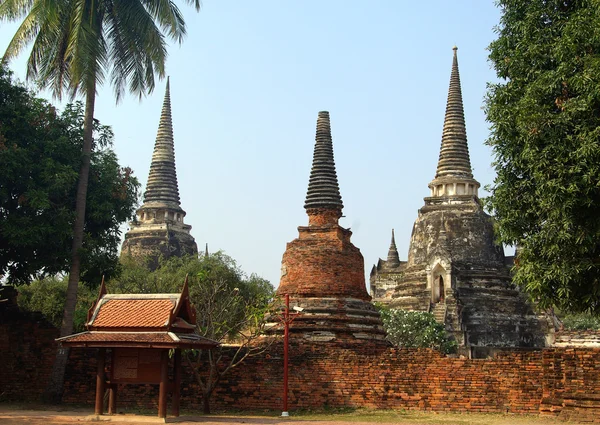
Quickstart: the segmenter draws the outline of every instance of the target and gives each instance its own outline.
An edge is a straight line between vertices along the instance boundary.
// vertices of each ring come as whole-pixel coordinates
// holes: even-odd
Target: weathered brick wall
[[[366,349],[333,347],[327,344],[300,344],[296,341],[290,348],[290,409],[346,406],[397,409],[473,412],[553,413],[566,418],[600,418],[600,348],[562,348],[504,353],[492,359],[476,360],[446,357],[434,351],[381,348]],[[37,400],[45,388],[54,356],[53,339],[58,332],[38,317],[22,316],[0,322],[0,400]],[[214,408],[257,409],[280,409],[282,401],[282,346],[280,342],[266,355],[250,359],[223,378],[211,401]],[[96,351],[92,349],[72,349],[68,366],[63,401],[93,406],[95,389]],[[119,387],[118,405],[156,408],[158,385],[134,386]],[[190,370],[183,370],[182,408],[191,410],[202,408],[201,393]]]
[[[46,321],[42,315],[37,313],[31,314],[14,310],[10,312],[0,312],[0,401],[9,400],[31,401],[39,399],[45,389],[50,375],[52,363],[56,354],[54,340],[58,335],[58,330],[53,325]]]
[[[290,408],[357,407],[465,412],[493,412],[570,414],[570,418],[592,412],[598,415],[600,407],[590,402],[600,398],[600,349],[580,349],[576,350],[556,349],[503,353],[493,359],[475,360],[446,357],[432,350],[376,349],[370,351],[334,348],[326,345],[294,345],[290,351]],[[281,346],[273,348],[268,355],[252,358],[223,378],[212,398],[211,405],[219,409],[281,409],[283,375]],[[94,395],[94,377],[95,363],[93,350],[73,350],[65,393],[65,402],[93,404]],[[120,386],[118,399],[121,406],[156,407],[158,386]],[[192,410],[202,408],[201,392],[190,371],[183,371],[182,408]]]
[[[542,395],[542,351],[505,354],[495,359],[473,360],[446,357],[432,350],[376,349],[370,352],[358,350],[332,349],[322,346],[296,346],[291,349],[290,368],[290,407],[295,408],[340,407],[344,406],[395,409],[414,409],[444,411],[469,411],[537,413]],[[269,359],[251,359],[245,367],[238,370],[224,380],[215,397],[215,404],[219,406],[233,405],[255,408],[280,408],[282,388],[282,361],[279,353],[272,353]]]

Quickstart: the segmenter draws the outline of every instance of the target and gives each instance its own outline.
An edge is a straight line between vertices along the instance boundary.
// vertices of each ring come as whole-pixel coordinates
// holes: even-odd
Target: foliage
[[[231,369],[239,365],[247,358],[263,352],[266,347],[262,337],[265,325],[265,313],[270,309],[273,296],[273,288],[268,281],[253,274],[248,277],[242,272],[233,259],[220,252],[208,256],[196,257],[174,257],[160,261],[159,269],[152,271],[130,257],[124,260],[121,276],[107,284],[109,292],[132,293],[168,293],[179,292],[187,275],[188,277],[190,298],[196,309],[197,315],[197,326],[199,334],[207,338],[229,345],[211,350],[187,350],[184,357],[192,367],[197,381],[202,389],[205,414],[210,412],[209,400],[213,390],[222,377]]]
[[[27,76],[41,86],[52,90],[54,95],[60,98],[65,91],[72,97],[83,94],[85,98],[85,107],[82,146],[74,207],[75,219],[73,223],[71,255],[68,287],[60,336],[72,333],[82,263],[85,259],[82,254],[85,234],[85,220],[91,155],[93,150],[94,107],[98,88],[108,76],[118,102],[127,88],[141,97],[154,89],[154,75],[163,77],[167,52],[166,38],[181,42],[186,32],[183,16],[173,1],[157,0],[0,0],[0,21],[22,21],[2,58],[3,63],[11,60],[32,43],[31,51],[27,64]],[[61,399],[68,354],[68,350],[58,349],[45,397],[57,402]],[[201,0],[184,0],[199,10]]]
[[[180,43],[186,34],[186,25],[181,12],[173,1],[155,0],[100,0],[96,1],[64,0],[0,0],[0,20],[22,22],[10,42],[3,57],[3,61],[11,61],[31,44],[31,50],[27,65],[27,77],[45,88],[51,89],[54,95],[60,98],[65,92],[74,97],[80,93],[89,94],[92,86],[95,94],[97,84],[101,84],[108,78],[115,91],[117,102],[127,89],[140,97],[154,89],[154,75],[163,77],[167,51],[167,38]],[[196,10],[200,10],[200,0],[184,0],[184,2],[194,6]]]
[[[377,303],[376,305],[381,315],[382,321],[387,334],[387,339],[395,346],[406,348],[432,348],[447,354],[456,352],[457,348],[457,344],[455,340],[449,338],[443,325],[437,322],[431,313],[415,311],[408,311],[397,309],[392,309],[385,305]]]
[[[501,82],[489,85],[486,103],[486,113],[491,126],[491,135],[488,141],[494,152],[497,177],[492,186],[488,207],[496,217],[501,242],[519,247],[514,279],[543,307],[557,306],[563,311],[587,311],[600,315],[600,158],[600,2],[589,0],[498,0],[502,13],[500,24],[497,28],[498,38],[490,46],[490,60]]]
[[[25,285],[18,288],[18,303],[21,310],[35,312],[41,312],[49,322],[51,322],[56,328],[60,328],[63,315],[64,304],[66,299],[68,280],[65,276],[50,276],[43,279],[32,281],[29,285]],[[78,301],[76,306],[74,324],[74,332],[80,332],[85,330],[85,324],[87,317],[88,310],[97,297],[96,291],[83,286],[79,292]]]
[[[600,330],[600,317],[594,316],[584,313],[579,313],[577,314],[570,314],[565,316],[562,320],[563,325],[564,329],[571,330]]]
[[[10,73],[0,68],[0,273],[11,283],[28,283],[33,278],[67,271],[69,266],[77,179],[82,145],[83,108],[81,104],[68,105],[60,116],[51,104],[35,97],[24,88],[12,82]],[[137,202],[139,186],[130,169],[121,167],[111,146],[113,136],[110,128],[93,121],[98,148],[92,155],[84,238],[82,280],[96,284],[100,282],[101,275],[115,273],[118,263],[117,254],[121,235],[120,224],[133,216]]]

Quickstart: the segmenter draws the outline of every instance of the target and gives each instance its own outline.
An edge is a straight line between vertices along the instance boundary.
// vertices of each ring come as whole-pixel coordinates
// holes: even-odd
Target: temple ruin
[[[342,214],[343,205],[339,189],[333,154],[329,112],[318,113],[315,148],[306,201],[304,206],[309,218],[308,226],[298,226],[299,237],[288,244],[282,260],[280,284],[277,291],[279,295],[290,294],[291,305],[304,309],[294,322],[290,330],[292,337],[300,337],[310,341],[348,344],[365,343],[387,345],[381,320],[366,289],[364,274],[364,261],[359,249],[350,242],[351,231],[340,226],[338,222]]]
[[[121,252],[121,256],[129,256],[145,260],[151,268],[155,268],[160,257],[167,258],[174,256],[197,255],[198,250],[195,240],[190,234],[191,226],[184,223],[185,211],[181,208],[175,163],[173,128],[172,124],[169,80],[167,80],[166,90],[147,184],[145,192],[143,205],[137,210],[136,220],[130,223],[130,230],[126,233]]]
[[[544,316],[536,314],[532,306],[511,281],[510,270],[512,259],[505,257],[502,246],[496,243],[492,219],[484,210],[478,198],[479,182],[473,178],[468,148],[456,47],[454,53],[439,159],[435,178],[429,184],[430,196],[424,198],[425,204],[419,211],[413,228],[407,262],[400,261],[393,232],[387,260],[380,259],[372,269],[370,279],[371,293],[375,301],[383,302],[394,308],[433,313],[438,322],[443,323],[458,343],[462,353],[474,357],[484,357],[500,349],[512,347],[545,347],[548,324]]]

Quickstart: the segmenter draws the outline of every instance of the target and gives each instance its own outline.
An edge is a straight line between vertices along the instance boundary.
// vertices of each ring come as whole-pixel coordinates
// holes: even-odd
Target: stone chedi
[[[342,214],[343,203],[340,195],[334,160],[329,113],[319,112],[318,117],[313,162],[305,205],[309,220],[308,226],[298,227],[299,237],[287,245],[282,261],[281,278],[277,293],[282,296],[289,293],[291,305],[303,308],[291,326],[290,335],[312,341],[323,341],[346,344],[368,341],[385,346],[385,334],[379,314],[372,304],[365,285],[363,256],[350,240],[352,232],[337,223]]]
[[[440,153],[435,177],[429,185],[431,195],[424,199],[425,205],[420,209],[413,228],[407,263],[399,260],[393,233],[387,260],[380,260],[370,273],[371,291],[375,301],[388,303],[391,307],[407,310],[432,312],[435,316],[457,340],[462,353],[475,357],[487,356],[500,348],[513,347],[544,347],[547,323],[544,317],[537,315],[521,293],[511,283],[509,259],[505,258],[502,247],[496,243],[492,219],[483,211],[478,198],[479,183],[473,177],[468,148],[456,48],[455,46]]]
[[[138,210],[136,220],[130,223],[130,230],[126,233],[121,252],[122,256],[128,255],[149,260],[149,266],[153,268],[157,266],[159,257],[168,258],[174,256],[197,255],[197,245],[190,233],[191,226],[184,223],[185,211],[181,208],[175,163],[174,144],[171,110],[169,81],[167,80],[166,91],[146,189],[144,195],[144,203]]]

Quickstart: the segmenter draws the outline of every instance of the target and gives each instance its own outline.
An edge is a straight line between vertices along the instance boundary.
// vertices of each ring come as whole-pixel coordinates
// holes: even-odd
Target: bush
[[[437,322],[431,313],[393,309],[383,305],[377,304],[387,335],[387,339],[393,344],[399,347],[408,348],[430,348],[438,350],[446,354],[457,352],[457,344],[455,340],[448,336],[443,325]]]
[[[17,288],[19,294],[17,299],[20,309],[26,311],[42,313],[48,321],[52,323],[56,328],[60,329],[63,316],[68,280],[68,276],[52,276],[41,279],[32,281],[29,285],[22,285]],[[74,319],[74,332],[80,332],[84,330],[88,310],[97,298],[97,294],[96,290],[92,290],[86,286],[79,284],[77,302]]]
[[[579,314],[573,314],[565,316],[562,320],[565,330],[600,330],[600,317],[590,315],[590,314],[581,313]]]

